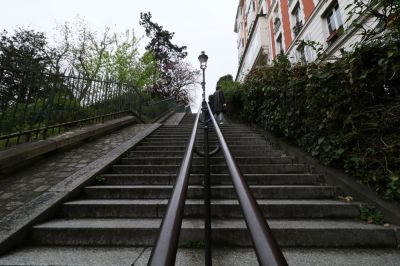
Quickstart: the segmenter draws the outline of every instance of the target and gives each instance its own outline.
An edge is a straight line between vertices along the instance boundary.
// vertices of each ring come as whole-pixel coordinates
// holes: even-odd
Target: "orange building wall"
[[[284,0],[279,1],[281,2],[282,22],[283,32],[285,39],[285,50],[284,48],[285,52],[290,45],[291,45],[292,41],[291,30],[289,17],[288,2],[288,1]]]
[[[303,7],[304,9],[304,14],[305,20],[306,22],[312,13],[315,7],[314,3],[312,2],[314,1],[308,0],[302,0]]]

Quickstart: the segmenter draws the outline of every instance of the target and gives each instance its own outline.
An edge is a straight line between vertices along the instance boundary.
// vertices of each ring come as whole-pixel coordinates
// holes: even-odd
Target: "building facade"
[[[238,37],[237,43],[239,66],[236,77],[236,81],[242,81],[248,72],[256,66],[270,64],[280,54],[286,54],[292,63],[304,63],[313,61],[317,58],[316,51],[309,46],[301,45],[301,41],[313,41],[322,49],[327,58],[339,56],[341,49],[347,50],[351,49],[352,45],[360,39],[356,29],[352,26],[346,7],[354,1],[350,0],[240,0],[237,10],[234,29]]]

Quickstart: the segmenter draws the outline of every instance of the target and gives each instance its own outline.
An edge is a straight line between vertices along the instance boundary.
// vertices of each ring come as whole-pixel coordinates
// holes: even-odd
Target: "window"
[[[278,53],[282,54],[284,53],[282,39],[282,35],[280,34],[277,39],[276,41],[277,55]]]
[[[322,18],[326,20],[328,31],[327,43],[330,45],[334,43],[344,32],[343,25],[343,20],[340,11],[338,1],[333,1],[333,2],[330,6],[324,13],[323,17]]]
[[[292,16],[294,24],[301,23],[302,23],[302,11],[300,7],[300,5],[298,2],[292,12]]]
[[[307,62],[305,51],[305,49],[304,45],[299,45],[296,50],[296,55],[297,59],[296,61],[302,64],[306,64]]]
[[[309,62],[309,61],[313,61],[314,59],[313,53],[314,53],[310,46],[311,45],[305,45],[304,49],[305,53],[306,60]],[[304,33],[305,37],[304,41],[307,41],[305,42],[312,40],[311,35],[310,33],[306,33],[305,35]]]
[[[339,7],[340,6],[336,3],[330,11],[329,10],[326,17],[328,26],[329,34],[331,35],[334,33],[338,31],[338,29],[342,27],[343,23],[342,17],[340,13]]]
[[[294,37],[296,37],[300,32],[303,26],[303,20],[302,11],[299,2],[298,2],[293,10],[291,15],[292,19],[291,18],[293,27],[292,30]]]

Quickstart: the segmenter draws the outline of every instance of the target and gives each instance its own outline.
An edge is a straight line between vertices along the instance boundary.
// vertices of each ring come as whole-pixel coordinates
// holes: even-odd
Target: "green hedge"
[[[248,74],[243,84],[224,84],[228,116],[258,125],[305,149],[324,164],[342,168],[351,175],[367,183],[388,198],[400,200],[400,79],[398,74],[400,58],[400,53],[388,56],[388,50],[384,48],[363,48],[333,63],[298,65],[291,66],[285,57],[279,58],[273,66],[257,68]]]

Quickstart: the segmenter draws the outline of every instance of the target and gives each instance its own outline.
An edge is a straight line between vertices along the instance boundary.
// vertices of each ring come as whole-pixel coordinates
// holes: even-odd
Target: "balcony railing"
[[[276,19],[274,23],[274,31],[276,34],[279,30],[281,25],[281,20],[280,19]]]
[[[336,30],[332,32],[331,33],[328,37],[326,41],[327,41],[328,45],[332,45],[339,37],[343,35],[344,31],[343,27],[342,26],[340,27]]]
[[[293,31],[294,37],[297,37],[301,31],[303,27],[303,25],[302,21],[298,21],[292,29]]]

